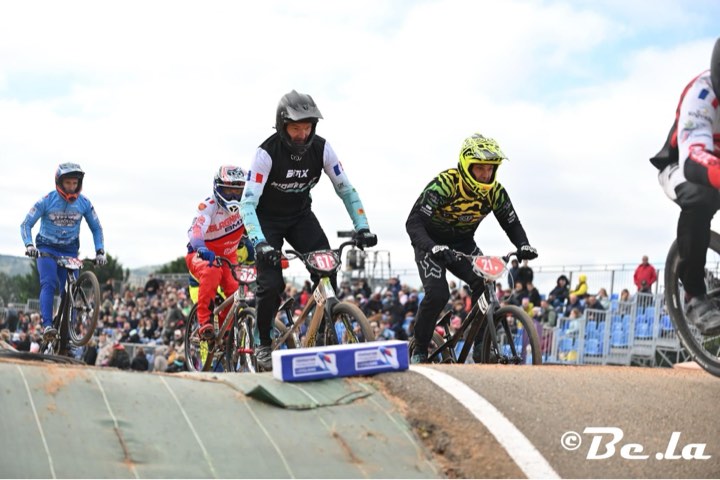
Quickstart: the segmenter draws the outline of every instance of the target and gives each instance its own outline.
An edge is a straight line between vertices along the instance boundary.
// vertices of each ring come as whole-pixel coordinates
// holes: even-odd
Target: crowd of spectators
[[[118,292],[111,280],[101,287],[102,304],[96,332],[87,347],[77,352],[77,356],[87,364],[143,371],[163,371],[172,372],[186,370],[184,354],[183,329],[192,305],[187,285],[180,282],[163,282],[151,275],[145,285],[136,287],[125,285]],[[596,294],[590,294],[586,276],[580,273],[578,283],[572,289],[567,277],[560,274],[554,288],[546,294],[540,294],[533,283],[533,271],[524,260],[522,265],[513,264],[508,275],[508,284],[514,287],[503,289],[500,283],[496,284],[496,292],[502,303],[516,305],[522,308],[541,325],[547,328],[554,328],[562,317],[580,319],[586,311],[608,310],[610,303],[606,289],[601,287]],[[393,277],[384,284],[373,288],[364,280],[342,281],[339,286],[338,297],[359,307],[368,318],[377,340],[406,339],[412,336],[415,318],[423,293]],[[21,351],[38,352],[40,348],[41,324],[39,313],[8,309],[0,321],[0,345]],[[445,311],[452,311],[450,324],[451,332],[459,327],[472,308],[471,295],[467,285],[458,286],[454,281],[449,280],[450,298]],[[312,294],[311,283],[308,279],[300,289],[288,283],[283,296],[294,298],[296,316],[300,313]],[[631,301],[630,291],[623,289],[618,302],[621,306]],[[638,281],[638,291],[644,291],[649,282]],[[125,345],[133,345],[132,359]],[[647,261],[644,257],[641,267],[647,269]]]
[[[183,329],[192,304],[188,295],[187,287],[177,282],[161,282],[155,278],[150,278],[145,286],[133,287],[126,285],[118,292],[111,281],[101,286],[102,303],[95,333],[85,348],[75,350],[76,357],[87,364],[143,371],[171,371],[186,370],[184,363]],[[0,337],[9,347],[20,351],[39,352],[42,332],[39,312],[11,312],[9,308],[0,325]],[[129,343],[138,345],[131,359],[126,347]]]

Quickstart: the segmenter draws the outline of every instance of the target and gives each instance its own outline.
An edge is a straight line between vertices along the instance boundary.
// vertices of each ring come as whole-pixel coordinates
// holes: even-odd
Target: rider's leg
[[[260,339],[260,344],[255,351],[256,360],[259,368],[266,371],[272,370],[271,345],[272,345],[271,332],[273,320],[280,303],[280,296],[284,289],[285,284],[280,265],[271,265],[258,259],[256,263],[258,272],[257,279],[256,303],[257,323]],[[282,238],[278,244],[271,243],[274,247],[279,249],[282,244]]]
[[[483,279],[474,273],[471,263],[467,261],[454,262],[455,263],[448,267],[449,271],[462,280],[470,287],[471,292],[472,306],[476,303],[480,296],[484,292],[485,286]],[[473,342],[473,359],[476,363],[480,363],[481,345],[486,325],[485,323],[478,332]],[[455,248],[464,253],[476,255],[482,255],[482,251],[472,242],[471,242]]]
[[[681,209],[677,227],[677,240],[679,257],[678,274],[686,294],[686,316],[705,334],[713,334],[720,331],[720,313],[713,302],[706,297],[705,271],[706,255],[710,240],[711,220],[720,206],[720,194],[717,189],[694,183],[685,181],[678,182],[673,191],[676,195],[675,201],[680,205]],[[680,176],[679,169],[668,175],[669,179]],[[661,184],[663,178],[661,172]]]
[[[330,245],[328,239],[314,213],[310,211],[299,219],[287,232],[287,239],[289,244],[296,250],[302,253],[306,253],[319,250],[330,249]],[[337,282],[337,275],[330,275],[330,281],[335,293],[339,292]],[[311,273],[311,278],[313,289],[316,287],[320,279],[317,275]],[[325,326],[323,323],[320,327],[319,333],[323,333]],[[323,334],[318,336],[323,339]]]
[[[239,286],[238,282],[234,278],[230,269],[224,262],[219,268],[222,272],[219,284],[226,298],[227,298],[234,294]],[[219,313],[219,326],[222,328],[224,321],[230,310],[231,305],[227,305],[229,306]]]
[[[39,299],[43,330],[44,329],[52,326],[53,316],[53,305],[55,293],[59,286],[58,272],[59,268],[55,260],[49,257],[37,257],[37,266],[40,282],[40,294]]]
[[[418,267],[419,274],[425,294],[418,307],[413,334],[415,345],[414,361],[421,362],[427,359],[427,351],[434,332],[436,322],[440,313],[447,304],[450,296],[448,283],[445,274],[445,266],[434,261],[429,254],[416,248],[415,253],[415,260]]]
[[[208,326],[212,327],[211,319],[212,315],[210,308],[215,297],[216,293],[222,274],[222,270],[217,267],[210,266],[207,260],[203,260],[193,252],[186,255],[186,263],[193,276],[198,279],[199,286],[198,293],[198,302],[197,315],[201,333],[208,333],[201,336],[210,336]]]
[[[287,232],[287,239],[289,244],[296,250],[302,253],[326,249],[330,249],[330,245],[328,239],[315,215],[310,211],[299,219]],[[332,275],[330,279],[334,289],[337,291],[337,282],[336,275]],[[317,275],[310,275],[314,287],[320,279]]]
[[[678,274],[683,283],[684,290],[692,297],[699,296],[706,294],[705,275],[704,270],[707,250],[710,240],[710,226],[714,211],[707,211],[706,209],[693,207],[694,208],[683,208],[679,217],[677,229],[677,238],[680,261],[678,267]]]

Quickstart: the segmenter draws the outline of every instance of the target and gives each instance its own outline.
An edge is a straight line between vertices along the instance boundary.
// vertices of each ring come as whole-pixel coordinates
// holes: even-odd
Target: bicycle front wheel
[[[234,345],[229,345],[226,351],[229,356],[228,363],[231,367],[233,371],[255,373],[257,370],[254,352],[256,345],[253,330],[255,322],[255,310],[252,308],[245,308],[239,315],[234,328]]]
[[[333,307],[332,314],[332,321],[326,330],[326,344],[331,344],[335,342],[336,337],[339,344],[347,344],[369,342],[375,340],[374,333],[364,313],[356,306],[352,304],[344,302],[340,302]],[[333,327],[336,334],[335,338],[330,330]]]
[[[522,308],[512,305],[499,308],[494,315],[495,332],[497,341],[497,347],[492,340],[492,332],[490,328],[486,328],[482,344],[482,354],[481,358],[483,363],[509,364],[522,365],[527,364],[538,365],[542,363],[542,355],[538,335],[532,320]]]
[[[190,309],[184,331],[184,347],[186,362],[189,371],[194,372],[202,371],[205,359],[208,353],[208,341],[200,341],[199,330],[199,322],[197,316],[197,303]]]
[[[100,287],[96,276],[92,271],[81,272],[78,278],[72,289],[72,303],[69,312],[69,335],[72,344],[76,346],[83,346],[87,344],[94,334],[99,314],[101,303]]]
[[[665,296],[666,308],[682,344],[686,348],[693,359],[707,372],[720,377],[720,336],[703,336],[694,325],[690,324],[684,314],[685,294],[681,281],[678,274],[679,256],[677,240],[670,247],[666,261],[665,272]],[[708,296],[720,307],[720,236],[715,232],[710,232],[710,242],[706,257],[705,280]]]

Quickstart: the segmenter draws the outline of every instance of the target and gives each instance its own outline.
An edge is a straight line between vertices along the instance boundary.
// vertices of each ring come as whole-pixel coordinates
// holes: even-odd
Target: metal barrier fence
[[[544,347],[544,360],[548,363],[579,364],[668,366],[690,359],[689,355],[680,344],[676,332],[665,307],[664,295],[638,294],[629,302],[613,301],[608,311],[587,309],[583,316],[577,319],[562,317],[558,319],[558,325],[553,328],[544,327],[542,331],[542,343]],[[700,333],[695,330],[696,337],[701,338]]]
[[[565,275],[569,280],[569,288],[574,288],[578,282],[578,277],[582,274],[587,277],[588,292],[594,294],[601,288],[605,288],[609,294],[619,293],[626,288],[633,294],[637,289],[633,282],[633,274],[638,265],[624,264],[608,264],[604,265],[531,266],[534,274],[534,285],[541,294],[548,294],[556,285],[557,278],[561,275]],[[374,272],[368,268],[362,270],[348,271],[342,271],[342,279],[349,280],[364,278],[370,280],[381,280],[385,282],[391,277],[398,277],[402,283],[407,284],[412,288],[421,288],[421,282],[416,268],[402,268],[388,269],[381,272]],[[309,278],[309,274],[303,268],[296,265],[283,272],[286,282],[300,287]],[[153,274],[159,281],[175,282],[181,285],[187,285],[189,277],[187,274]],[[133,275],[128,280],[128,284],[133,287],[144,286],[148,279],[148,275]],[[657,267],[658,281],[653,286],[654,293],[659,293],[663,291],[663,266]],[[499,279],[505,288],[509,287],[508,277]],[[462,283],[449,274],[448,279],[454,279],[456,283]],[[378,286],[378,282],[370,282],[372,287]]]

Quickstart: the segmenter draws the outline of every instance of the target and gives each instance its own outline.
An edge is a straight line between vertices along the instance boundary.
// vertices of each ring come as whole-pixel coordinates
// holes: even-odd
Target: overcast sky
[[[534,265],[638,263],[644,253],[655,263],[662,263],[675,231],[679,209],[662,194],[648,158],[659,150],[672,123],[680,92],[692,77],[707,68],[720,14],[720,1],[641,1],[339,1],[172,2],[127,0],[119,2],[0,1],[0,254],[23,255],[20,224],[34,202],[53,189],[56,165],[73,160],[86,171],[83,193],[93,201],[104,228],[107,251],[129,268],[165,263],[185,253],[186,233],[198,202],[210,194],[213,173],[220,164],[248,166],[257,146],[272,133],[278,98],[292,89],[312,95],[324,116],[317,131],[332,144],[363,201],[380,250],[390,251],[393,268],[415,268],[404,224],[410,208],[427,182],[441,170],[456,166],[462,139],[476,131],[496,139],[510,159],[498,171],[533,245],[541,253]],[[353,226],[327,177],[313,190],[314,208],[333,245],[339,243],[335,233]],[[487,218],[475,238],[486,253],[506,253],[512,246],[493,218]],[[91,255],[93,249],[88,227],[82,226],[81,255]]]

